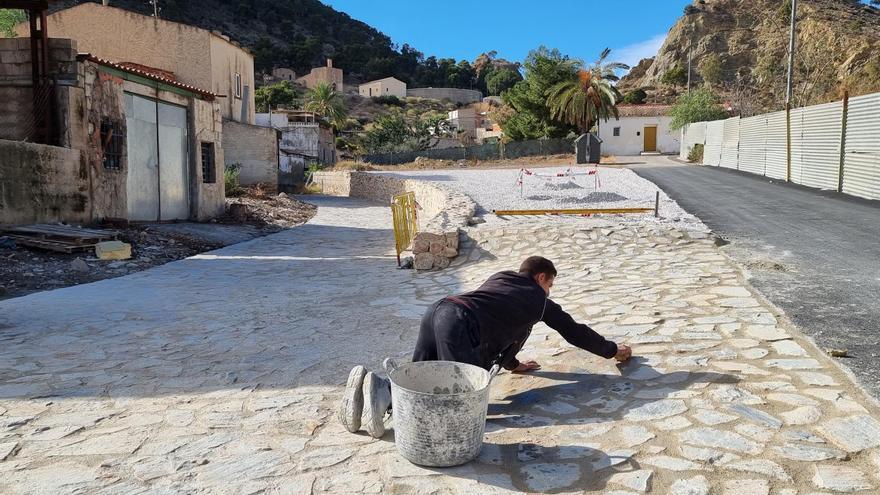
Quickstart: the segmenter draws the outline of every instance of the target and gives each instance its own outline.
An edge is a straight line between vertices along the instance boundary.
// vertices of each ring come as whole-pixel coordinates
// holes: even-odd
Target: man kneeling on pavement
[[[429,307],[421,322],[420,331],[413,355],[412,362],[441,360],[460,362],[478,366],[488,370],[494,363],[499,363],[507,370],[518,373],[541,369],[536,361],[519,362],[516,357],[530,335],[533,325],[541,321],[556,331],[570,344],[607,359],[628,360],[633,353],[629,346],[616,344],[604,338],[585,324],[578,323],[556,303],[548,298],[557,273],[554,263],[545,258],[534,256],[526,259],[521,265],[518,272],[506,271],[495,274],[475,291],[442,299]],[[362,426],[372,437],[379,438],[385,433],[384,421],[391,404],[390,382],[357,365],[351,370],[340,407],[339,419],[349,432],[357,432]]]

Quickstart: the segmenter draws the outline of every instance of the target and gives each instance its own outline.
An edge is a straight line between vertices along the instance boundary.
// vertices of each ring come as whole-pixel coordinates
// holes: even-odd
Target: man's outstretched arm
[[[586,325],[577,322],[555,302],[548,300],[542,321],[555,330],[568,342],[577,347],[607,359],[616,357],[625,359],[630,356],[619,356],[618,344],[606,339]],[[625,346],[621,346],[621,354],[626,354],[630,349]]]

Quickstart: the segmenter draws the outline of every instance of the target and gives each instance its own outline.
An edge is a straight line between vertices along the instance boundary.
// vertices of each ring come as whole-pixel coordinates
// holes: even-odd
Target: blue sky
[[[499,57],[521,62],[530,50],[541,45],[559,49],[565,54],[592,62],[605,47],[613,48],[612,59],[633,65],[643,58],[655,55],[669,30],[688,4],[689,0],[631,0],[627,1],[561,0],[530,2],[519,0],[485,0],[481,1],[445,0],[385,0],[380,2],[369,0],[321,0],[326,4],[376,28],[392,38],[399,45],[408,43],[425,54],[471,60],[483,52],[496,49]]]

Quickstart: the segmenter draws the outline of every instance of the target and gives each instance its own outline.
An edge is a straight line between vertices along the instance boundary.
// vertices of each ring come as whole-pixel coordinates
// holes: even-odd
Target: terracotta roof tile
[[[88,53],[81,53],[76,56],[79,61],[87,60],[97,64],[133,74],[165,84],[192,92],[208,99],[212,99],[219,96],[206,90],[174,80],[154,72],[151,72],[134,67],[130,65],[126,65],[99,58]]]

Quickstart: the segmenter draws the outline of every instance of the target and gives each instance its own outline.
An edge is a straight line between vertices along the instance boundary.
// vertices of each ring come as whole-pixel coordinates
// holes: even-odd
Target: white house
[[[381,79],[372,81],[359,85],[359,93],[361,97],[395,96],[402,99],[407,97],[407,84],[393,77],[388,77]]]
[[[644,153],[677,153],[680,146],[680,133],[670,128],[672,118],[668,115],[672,106],[662,105],[642,104],[644,105],[618,105],[619,118],[599,122],[599,136],[603,141],[601,148],[603,154],[626,156],[638,155]]]

